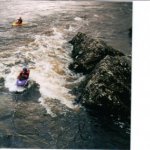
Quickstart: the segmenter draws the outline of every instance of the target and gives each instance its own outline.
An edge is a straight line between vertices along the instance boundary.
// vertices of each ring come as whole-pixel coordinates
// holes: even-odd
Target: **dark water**
[[[97,117],[97,115],[87,112],[83,107],[74,105],[73,104],[75,96],[70,93],[74,86],[78,85],[80,81],[84,79],[83,75],[75,74],[68,69],[68,64],[73,61],[70,56],[73,47],[67,43],[72,37],[76,35],[78,31],[87,33],[89,36],[101,38],[113,47],[122,51],[127,54],[131,54],[131,40],[129,36],[129,29],[132,25],[132,3],[93,2],[87,1],[40,1],[20,1],[14,0],[6,1],[0,0],[0,16],[1,20],[0,25],[0,107],[0,147],[13,148],[97,148],[118,149],[129,148],[130,138],[129,131],[125,129],[125,125],[118,121],[115,126],[110,121],[101,116]],[[16,77],[21,69],[25,64],[31,69],[30,80],[37,82],[26,90],[15,87]],[[20,16],[27,24],[21,27],[12,27],[11,23]]]

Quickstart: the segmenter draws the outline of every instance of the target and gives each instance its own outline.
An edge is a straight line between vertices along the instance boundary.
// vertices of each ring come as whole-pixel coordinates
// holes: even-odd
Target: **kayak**
[[[24,80],[21,80],[17,79],[16,85],[19,86],[26,86],[28,83],[28,79]]]
[[[18,22],[14,22],[13,21],[12,26],[16,27],[19,26],[23,26],[28,24],[26,23],[24,23],[24,22],[20,24],[16,23]]]

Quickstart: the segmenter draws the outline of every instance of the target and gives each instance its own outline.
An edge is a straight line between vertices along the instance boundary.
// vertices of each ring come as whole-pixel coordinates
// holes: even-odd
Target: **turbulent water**
[[[81,107],[73,104],[75,97],[71,92],[72,88],[85,78],[80,74],[76,74],[68,69],[68,65],[72,62],[71,56],[72,46],[67,42],[76,35],[78,31],[86,33],[93,37],[99,37],[115,48],[120,50],[127,54],[131,54],[131,40],[129,37],[128,32],[132,22],[132,3],[120,3],[88,1],[44,1],[28,0],[24,1],[10,0],[0,0],[0,77],[4,78],[4,84],[0,86],[0,141],[0,146],[3,147],[38,148],[120,148],[129,147],[129,140],[128,135],[122,135],[118,130],[109,128],[105,129],[101,128],[102,124],[93,117],[87,115],[85,110]],[[18,88],[15,84],[17,75],[25,65],[30,69],[30,80],[35,82],[39,85],[32,88],[28,91],[22,93],[16,94],[16,91],[21,92],[26,89]],[[22,17],[26,24],[20,27],[12,27],[11,23],[20,17]]]

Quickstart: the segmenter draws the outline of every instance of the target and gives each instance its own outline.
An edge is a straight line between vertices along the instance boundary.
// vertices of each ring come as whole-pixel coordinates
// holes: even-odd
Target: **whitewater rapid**
[[[3,65],[1,68],[5,69],[0,71],[3,72],[3,76],[5,79],[5,87],[9,89],[10,92],[21,91],[25,90],[24,89],[16,86],[16,78],[23,67],[26,66],[30,69],[30,80],[32,80],[39,84],[39,90],[41,94],[41,96],[39,99],[40,103],[46,108],[47,112],[53,115],[54,117],[54,115],[51,111],[51,105],[48,101],[48,99],[54,99],[58,100],[63,104],[72,109],[76,107],[73,104],[75,97],[74,95],[70,94],[71,89],[73,84],[83,79],[83,77],[79,75],[76,75],[68,69],[69,64],[73,61],[72,60],[70,56],[71,54],[72,46],[68,44],[68,43],[65,39],[63,33],[59,32],[56,28],[52,28],[54,29],[51,29],[52,35],[50,36],[42,35],[38,35],[34,36],[35,40],[34,41],[29,43],[28,45],[20,47],[15,52],[11,52],[11,56],[7,58],[0,58]],[[4,74],[6,69],[10,71],[9,72],[8,74]],[[7,55],[6,51],[4,54]],[[70,85],[70,89],[69,87],[68,85]]]

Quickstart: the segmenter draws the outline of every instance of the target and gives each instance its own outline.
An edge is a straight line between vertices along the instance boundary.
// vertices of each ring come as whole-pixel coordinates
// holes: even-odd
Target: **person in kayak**
[[[23,68],[23,69],[20,73],[18,77],[19,80],[27,80],[29,78],[30,70],[26,68]]]
[[[16,23],[18,24],[22,24],[23,21],[21,17],[19,19],[18,18]]]

